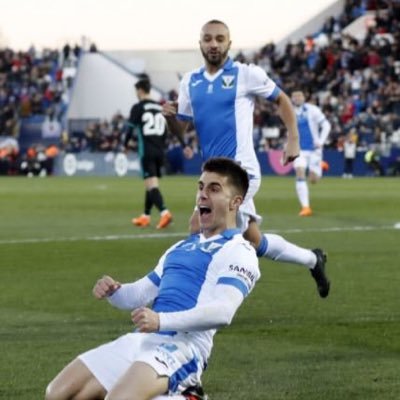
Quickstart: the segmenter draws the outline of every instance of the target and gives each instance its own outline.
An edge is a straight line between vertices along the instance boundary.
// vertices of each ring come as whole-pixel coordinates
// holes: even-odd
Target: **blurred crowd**
[[[373,145],[389,146],[393,143],[400,145],[400,1],[356,0],[347,0],[343,12],[339,18],[330,17],[318,32],[296,43],[288,44],[282,54],[278,53],[274,44],[268,44],[250,58],[240,54],[236,56],[237,60],[259,64],[289,95],[292,89],[301,88],[307,95],[307,100],[320,106],[333,126],[328,143],[328,147],[341,149],[346,136],[350,131],[356,135],[358,147],[365,149]],[[272,104],[265,101],[258,101],[255,114],[255,138],[259,146],[282,147],[284,132]],[[345,33],[344,28],[360,16],[365,16],[366,32],[364,38],[356,38]]]
[[[280,52],[272,42],[251,55],[240,52],[233,58],[246,63],[254,63],[265,69],[268,74],[288,95],[295,87],[306,92],[307,100],[320,106],[333,126],[326,146],[343,151],[346,138],[351,134],[358,149],[367,150],[372,148],[383,155],[394,145],[400,147],[400,0],[346,0],[343,12],[340,16],[328,18],[319,31],[295,43],[290,43]],[[18,134],[21,118],[44,114],[43,135],[60,137],[59,149],[69,152],[96,151],[111,152],[126,150],[137,151],[137,141],[131,140],[125,149],[125,116],[117,114],[109,121],[91,121],[82,132],[67,133],[63,119],[68,103],[69,90],[72,84],[81,50],[80,46],[70,47],[67,43],[61,51],[45,50],[39,54],[33,47],[26,52],[18,52],[8,49],[0,50],[0,174],[8,169],[9,173],[18,173],[17,160],[27,162],[23,165],[31,165],[29,154],[46,154],[47,149],[39,143],[24,155],[19,155]],[[274,104],[258,98],[254,115],[254,137],[257,150],[282,148],[286,134]],[[357,37],[350,35],[345,28],[358,18],[364,16],[365,34]],[[195,131],[188,131],[186,141],[197,150]],[[178,152],[179,144],[174,138],[169,138],[169,153]],[[166,100],[176,100],[177,93],[171,89]],[[89,51],[98,51],[93,44]],[[50,151],[53,157],[56,152]]]
[[[76,72],[77,62],[81,51],[79,45],[71,49],[69,45],[65,45],[62,51],[45,49],[39,53],[33,46],[26,52],[13,50],[8,48],[0,49],[0,174],[36,173],[36,168],[30,168],[26,169],[26,165],[36,165],[43,164],[44,154],[50,154],[54,157],[51,145],[49,150],[43,148],[43,143],[37,142],[23,154],[20,154],[19,133],[22,120],[37,116],[43,116],[42,131],[42,137],[61,137],[63,129],[65,115],[69,100],[68,95]],[[49,172],[49,168],[41,168],[41,173]]]
[[[400,145],[400,2],[395,0],[346,0],[343,12],[338,18],[329,17],[319,31],[296,43],[289,43],[281,53],[272,42],[251,55],[240,53],[235,56],[235,60],[259,65],[289,94],[293,88],[300,88],[307,94],[307,100],[320,106],[333,126],[327,145],[328,147],[342,150],[346,136],[351,132],[357,143],[358,149],[365,150],[374,145],[384,152],[393,144]],[[111,122],[106,121],[90,124],[83,136],[74,138],[71,147],[76,151],[83,149],[93,151],[112,151],[120,147],[123,142],[124,132],[123,116],[115,115]],[[254,117],[254,140],[257,150],[282,148],[286,136],[274,103],[257,99]],[[365,21],[367,30],[363,38],[355,38],[344,32],[344,28],[361,16],[368,16]],[[186,141],[197,148],[196,136],[193,131],[188,131]],[[177,93],[171,89],[166,100],[176,100]],[[174,138],[170,138],[169,148],[174,148],[179,145]],[[129,149],[135,150],[136,144],[133,140]]]

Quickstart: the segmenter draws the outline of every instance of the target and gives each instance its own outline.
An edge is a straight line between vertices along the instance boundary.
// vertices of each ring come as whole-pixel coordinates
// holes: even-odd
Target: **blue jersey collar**
[[[220,236],[229,240],[234,236],[237,234],[240,234],[241,232],[239,228],[233,228],[231,229],[227,229],[220,233],[219,236]],[[198,242],[200,239],[201,233],[193,233],[195,234],[191,234],[188,238],[190,240]],[[217,236],[218,238],[218,235],[216,235],[213,237]]]

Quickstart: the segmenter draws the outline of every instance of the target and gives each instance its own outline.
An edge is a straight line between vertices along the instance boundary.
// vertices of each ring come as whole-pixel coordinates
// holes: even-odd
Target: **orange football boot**
[[[311,216],[313,213],[311,208],[309,207],[303,207],[299,213],[299,216]]]
[[[142,215],[136,218],[133,218],[131,222],[133,223],[131,224],[141,227],[146,227],[150,225],[150,216],[143,214]]]
[[[328,162],[326,161],[321,161],[321,167],[323,171],[328,171],[330,168],[330,166]]]
[[[158,229],[162,229],[168,226],[172,221],[172,214],[167,210],[165,210],[161,215],[158,225],[155,227]]]

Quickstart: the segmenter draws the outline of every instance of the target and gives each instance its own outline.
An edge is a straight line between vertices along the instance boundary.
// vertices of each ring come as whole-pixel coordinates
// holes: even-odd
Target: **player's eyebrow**
[[[198,185],[208,186],[215,186],[222,187],[222,186],[220,182],[214,181],[207,183],[207,185],[205,185],[203,181],[201,180],[199,180],[198,183]]]

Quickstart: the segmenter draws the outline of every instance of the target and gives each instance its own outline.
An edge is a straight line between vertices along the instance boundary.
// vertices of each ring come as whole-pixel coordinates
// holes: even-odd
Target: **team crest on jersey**
[[[204,252],[208,253],[212,253],[216,250],[222,247],[222,245],[218,243],[212,242],[210,244],[206,243],[200,245],[200,249]]]
[[[233,88],[235,77],[236,76],[230,75],[223,75],[222,78],[222,88],[226,89],[230,89]]]
[[[217,243],[213,242],[209,243],[205,242],[207,243],[187,243],[182,246],[186,251],[193,251],[197,249],[199,249],[203,252],[208,253],[214,253],[214,252],[222,247],[222,244]]]

